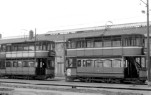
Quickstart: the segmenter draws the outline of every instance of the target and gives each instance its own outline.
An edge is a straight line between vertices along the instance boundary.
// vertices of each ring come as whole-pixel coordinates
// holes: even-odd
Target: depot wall
[[[62,42],[56,42],[55,47],[56,54],[55,63],[55,76],[60,76],[58,77],[63,76],[64,76],[64,61],[65,63],[64,57],[64,53],[65,55],[64,50],[64,43]]]

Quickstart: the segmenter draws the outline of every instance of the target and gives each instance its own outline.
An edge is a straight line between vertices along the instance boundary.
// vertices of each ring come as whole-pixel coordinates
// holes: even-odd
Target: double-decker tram
[[[9,78],[17,78],[34,79],[42,79],[53,78],[54,76],[54,70],[55,52],[55,44],[53,41],[49,41],[43,40],[45,41],[30,41],[11,43],[4,43],[0,45],[0,72],[1,76]]]
[[[111,83],[132,82],[145,82],[147,78],[146,71],[147,71],[146,66],[146,60],[144,52],[144,35],[138,34],[124,34],[122,35],[108,35],[91,37],[71,38],[70,37],[67,41],[66,58],[66,81],[73,81],[79,79],[77,80],[88,82],[107,82]]]

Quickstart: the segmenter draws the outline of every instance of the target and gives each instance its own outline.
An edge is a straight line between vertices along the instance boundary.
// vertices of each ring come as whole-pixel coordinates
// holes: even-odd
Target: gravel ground
[[[145,94],[140,92],[138,93],[137,91],[133,92],[134,91],[129,91],[113,90],[97,89],[88,89],[76,88],[78,89],[74,88],[64,88],[62,87],[58,88],[54,87],[38,86],[28,85],[24,85],[8,84],[0,84],[0,95],[151,95],[151,93],[149,94]]]

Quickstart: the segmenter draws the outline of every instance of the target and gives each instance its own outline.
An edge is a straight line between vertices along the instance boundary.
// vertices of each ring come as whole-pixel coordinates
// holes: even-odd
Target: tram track
[[[147,91],[151,91],[151,88],[147,87],[149,88],[142,88],[144,87],[141,88],[135,87],[135,85],[131,87],[123,87],[109,86],[95,86],[85,85],[81,85],[75,84],[77,85],[73,84],[75,85],[69,84],[55,84],[51,83],[47,84],[38,83],[34,83],[20,82],[12,82],[4,81],[0,81],[0,84],[9,84],[7,85],[12,84],[15,86],[16,85],[25,86],[25,84],[29,84],[31,86],[42,86],[53,87],[51,86],[56,87],[71,87],[73,89],[83,88],[87,88],[92,89],[90,88],[103,89],[112,89],[127,90],[132,90]]]

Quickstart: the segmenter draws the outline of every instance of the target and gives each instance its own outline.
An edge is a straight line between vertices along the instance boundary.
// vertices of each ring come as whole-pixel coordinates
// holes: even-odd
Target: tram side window
[[[30,45],[29,47],[29,51],[34,51],[34,45]]]
[[[12,51],[17,51],[17,45],[13,45],[12,47]]]
[[[46,42],[43,42],[42,48],[44,49],[42,50],[46,50]]]
[[[83,62],[82,66],[85,67],[87,66],[86,61],[87,60],[83,60]]]
[[[101,40],[99,41],[94,41],[94,47],[98,48],[101,47],[102,47],[102,41]]]
[[[77,41],[77,46],[76,44],[77,48],[84,48],[85,46],[85,45],[84,41]]]
[[[146,65],[145,58],[141,58],[141,65],[142,67],[146,67]]]
[[[113,47],[117,47],[121,46],[121,39],[120,38],[118,39],[113,39],[112,44]]]
[[[71,49],[76,48],[76,42],[74,41],[68,41],[67,46],[70,50]]]
[[[1,59],[3,60],[0,60],[0,68],[3,69],[5,68],[5,60]]]
[[[82,67],[81,64],[82,66],[81,61],[82,60],[78,60],[77,62],[77,66],[80,67]]]
[[[19,44],[18,47],[18,51],[23,51],[24,50],[23,45]]]
[[[70,59],[67,59],[67,67],[76,67],[76,60],[72,58],[68,58]]]
[[[137,44],[136,43],[136,39],[133,37],[128,37],[126,38],[125,38],[123,42],[124,42],[123,45],[126,46],[136,46]]]
[[[28,62],[29,66],[30,67],[35,67],[35,62],[34,61],[30,61]]]
[[[68,59],[68,67],[73,67],[73,59]]]
[[[91,41],[86,41],[86,47],[88,48],[92,48],[93,46],[93,42]]]
[[[6,45],[2,45],[2,50],[1,51],[5,52],[6,50]]]
[[[24,51],[28,51],[28,45],[24,45],[23,48]]]
[[[94,62],[94,66],[97,67],[103,67],[103,61],[101,60],[95,60]]]
[[[6,67],[11,67],[11,62],[10,61],[6,61]]]
[[[51,43],[48,43],[47,48],[48,50],[52,50],[51,47]]]
[[[104,60],[103,65],[105,67],[111,67],[111,60]]]
[[[13,61],[13,67],[18,67],[17,61]]]
[[[92,67],[92,60],[86,60],[86,66],[88,67]]]
[[[27,61],[23,61],[22,63],[23,67],[28,67],[28,62]]]
[[[140,38],[136,38],[136,46],[140,46],[141,44],[141,39]]]
[[[112,67],[121,67],[121,60],[112,60]]]
[[[18,67],[22,67],[22,61],[18,61]]]
[[[111,46],[111,41],[109,40],[105,40],[104,43],[104,47],[111,47],[112,45]]]
[[[11,51],[11,46],[6,46],[6,50],[7,52]]]

